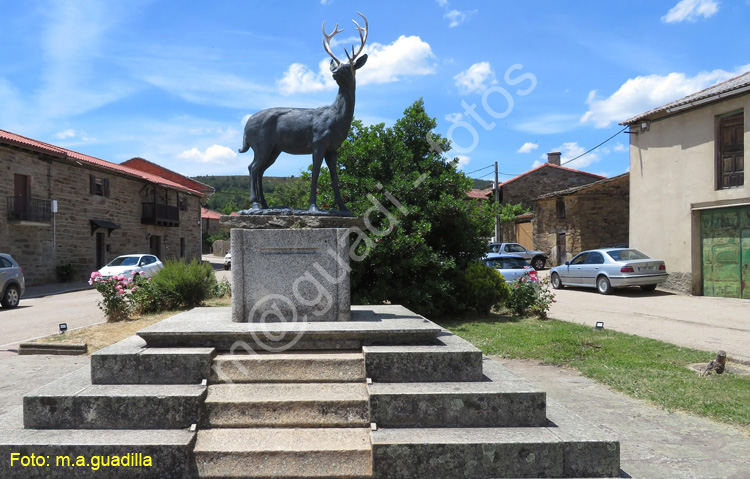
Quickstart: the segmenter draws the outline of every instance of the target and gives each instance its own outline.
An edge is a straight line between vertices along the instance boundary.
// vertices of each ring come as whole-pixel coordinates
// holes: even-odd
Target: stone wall
[[[521,204],[526,208],[534,208],[534,199],[541,195],[588,184],[603,179],[595,175],[571,169],[546,164],[541,167],[517,178],[510,182],[501,185],[502,196],[501,203]]]
[[[622,243],[628,243],[629,227],[629,179],[627,174],[614,179],[598,183],[569,194],[563,194],[537,200],[534,223],[534,243],[536,248],[543,251],[550,251],[550,265],[558,265],[563,263],[582,251]],[[557,241],[560,233],[565,233],[565,243],[567,254],[562,258],[558,258]],[[565,202],[565,218],[558,218],[557,204],[558,198]]]
[[[50,223],[9,222],[5,207],[0,218],[0,250],[12,255],[23,268],[28,286],[56,281],[55,266],[70,263],[76,268],[75,280],[87,279],[96,266],[96,233],[105,233],[105,257],[106,263],[120,254],[150,253],[150,235],[161,237],[161,259],[180,257],[182,252],[186,258],[200,257],[200,196],[179,192],[180,198],[187,198],[187,209],[180,212],[179,227],[170,227],[141,224],[142,202],[151,200],[154,186],[143,180],[123,175],[113,170],[99,169],[92,165],[30,152],[0,144],[0,202],[4,207],[8,196],[14,195],[13,174],[23,174],[31,177],[31,197],[45,200],[58,200],[58,212]],[[89,180],[91,174],[99,178],[108,179],[109,197],[91,194]],[[108,235],[106,230],[91,231],[90,219],[107,220],[121,226]],[[156,186],[156,196],[176,207],[178,192]]]

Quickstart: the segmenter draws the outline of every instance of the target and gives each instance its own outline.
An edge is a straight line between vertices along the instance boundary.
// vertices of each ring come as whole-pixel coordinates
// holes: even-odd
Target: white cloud
[[[619,122],[641,113],[699,91],[715,84],[732,78],[750,70],[750,63],[732,72],[721,70],[716,70],[709,72],[701,72],[691,78],[684,73],[673,72],[667,75],[659,75],[639,76],[633,79],[628,79],[617,91],[607,98],[600,98],[597,94],[597,90],[591,90],[586,101],[590,108],[580,119],[581,123],[592,122],[596,128],[605,128],[614,122]]]
[[[617,142],[614,148],[614,151],[617,152],[624,152],[629,150],[628,147],[625,146],[621,143]]]
[[[566,164],[566,162],[583,154],[587,150],[575,142],[566,142],[552,151],[561,151],[561,163],[564,166],[577,169],[580,169],[600,161],[599,152],[596,150],[589,153],[584,156]],[[546,154],[541,157],[546,160],[547,156]]]
[[[459,121],[463,118],[463,114],[461,113],[455,112],[457,113],[452,113],[445,115],[445,119],[450,122],[453,123]]]
[[[176,156],[177,158],[198,163],[209,163],[224,164],[234,159],[237,155],[234,150],[225,146],[214,144],[213,146],[209,147],[203,152],[202,152],[196,148],[184,151]]]
[[[399,81],[401,77],[426,75],[435,73],[435,65],[431,61],[434,55],[429,44],[423,41],[417,36],[401,36],[389,45],[374,43],[365,46],[363,52],[369,56],[366,65],[357,71],[357,80],[360,85],[389,83]],[[337,88],[335,81],[332,79],[329,67],[329,59],[324,59],[318,65],[318,72],[313,71],[305,65],[297,63],[292,64],[278,83],[279,91],[285,95],[326,90],[333,90]]]
[[[75,137],[76,133],[75,130],[71,129],[66,129],[66,130],[55,133],[55,138],[61,139],[65,139]]]
[[[333,1],[334,0],[321,0],[320,3],[325,6],[326,5],[330,5]]]
[[[496,76],[489,62],[480,62],[472,65],[466,70],[461,72],[453,77],[458,88],[460,94],[479,93],[484,91],[492,84],[497,83]]]
[[[447,12],[443,17],[449,20],[449,27],[453,28],[459,25],[464,22],[467,18],[476,13],[479,10],[464,11],[460,11],[455,9]]]
[[[447,6],[447,0],[436,0],[436,2],[439,6],[443,7]]]
[[[529,153],[537,149],[538,149],[539,145],[534,143],[529,142],[525,142],[517,151],[519,153]]]
[[[681,0],[664,16],[660,19],[666,23],[676,23],[685,21],[689,21],[693,22],[699,19],[699,17],[708,18],[718,12],[718,2],[714,0]]]
[[[457,168],[458,169],[462,169],[466,167],[469,163],[471,159],[471,157],[463,155],[458,155],[454,157],[458,159]]]

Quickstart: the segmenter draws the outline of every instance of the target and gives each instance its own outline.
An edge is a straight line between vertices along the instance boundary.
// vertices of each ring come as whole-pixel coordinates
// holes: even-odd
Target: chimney
[[[561,162],[561,152],[549,152],[548,154],[547,152],[548,159],[548,163],[554,165],[560,166]]]

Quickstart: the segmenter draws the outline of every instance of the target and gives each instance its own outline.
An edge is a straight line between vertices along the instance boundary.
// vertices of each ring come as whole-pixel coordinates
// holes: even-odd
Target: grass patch
[[[709,418],[740,427],[746,434],[750,433],[750,377],[733,374],[714,375],[704,378],[688,368],[693,363],[707,363],[715,357],[714,353],[685,348],[660,341],[608,330],[600,330],[577,324],[554,320],[521,319],[509,316],[496,314],[487,319],[470,317],[437,321],[444,327],[477,346],[486,354],[509,358],[535,359],[547,364],[561,365],[575,368],[585,376],[636,398],[643,399],[670,411],[682,411]]]
[[[181,311],[168,311],[155,314],[144,315],[131,320],[101,323],[67,332],[63,334],[54,334],[34,341],[34,342],[55,343],[65,344],[66,343],[87,343],[89,354],[134,335],[137,331],[176,314]]]

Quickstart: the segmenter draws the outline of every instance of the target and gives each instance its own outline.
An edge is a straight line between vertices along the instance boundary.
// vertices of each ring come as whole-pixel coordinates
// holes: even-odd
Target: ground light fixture
[[[67,331],[68,327],[67,328],[67,323],[60,323],[59,326],[60,333],[64,333]]]
[[[604,322],[602,321],[597,321],[596,324],[596,329],[604,329]]]

